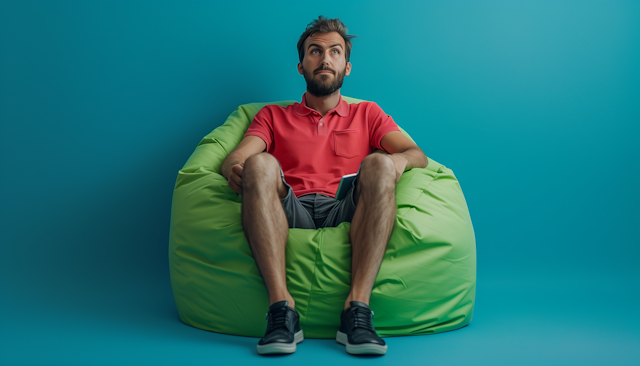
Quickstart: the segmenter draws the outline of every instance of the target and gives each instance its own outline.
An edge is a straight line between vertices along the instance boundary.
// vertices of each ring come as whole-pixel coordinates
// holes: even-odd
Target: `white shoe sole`
[[[353,345],[348,342],[348,338],[346,334],[339,331],[338,330],[336,338],[337,342],[343,345],[346,345],[346,351],[350,354],[373,354],[382,355],[386,354],[388,347],[387,345],[381,346],[383,345],[373,344],[372,343],[357,345]]]
[[[296,345],[304,340],[303,331],[301,330],[294,334],[294,343],[274,343],[263,345],[257,345],[257,350],[258,354],[281,354],[294,353],[297,347]]]

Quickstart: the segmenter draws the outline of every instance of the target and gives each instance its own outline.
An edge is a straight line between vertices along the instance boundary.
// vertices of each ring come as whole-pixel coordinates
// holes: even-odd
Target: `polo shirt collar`
[[[343,118],[349,115],[349,104],[343,99],[340,94],[340,100],[338,104],[334,109],[330,110],[327,114],[329,114],[334,111]],[[307,115],[312,112],[316,111],[306,106],[306,91],[302,97],[302,103],[295,103],[294,108],[297,114],[302,116]]]

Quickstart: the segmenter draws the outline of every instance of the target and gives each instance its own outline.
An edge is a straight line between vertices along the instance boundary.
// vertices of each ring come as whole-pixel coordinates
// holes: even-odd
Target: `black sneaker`
[[[387,348],[386,342],[378,336],[372,324],[373,313],[367,305],[361,302],[355,301],[350,301],[351,306],[343,311],[341,315],[341,324],[336,337],[337,342],[346,345],[346,351],[351,354],[373,354],[382,355],[386,354]]]
[[[259,342],[257,346],[257,352],[260,354],[271,354],[292,353],[296,351],[296,345],[304,340],[303,332],[300,328],[299,321],[299,316],[295,309],[288,307],[288,301],[280,301],[271,305],[266,316],[268,321],[267,328],[265,335]]]

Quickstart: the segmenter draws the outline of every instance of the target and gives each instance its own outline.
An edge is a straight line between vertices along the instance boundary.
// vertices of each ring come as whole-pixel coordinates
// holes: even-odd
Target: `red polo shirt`
[[[278,105],[266,105],[255,116],[252,123],[244,136],[252,135],[260,137],[265,141],[268,153],[272,154],[279,162],[283,170],[286,182],[291,186],[296,197],[311,193],[320,193],[334,198],[342,175],[357,173],[363,159],[376,149],[384,150],[380,144],[382,137],[390,131],[400,131],[393,119],[389,116],[374,102],[363,102],[355,104],[349,104],[340,97],[338,105],[324,116],[315,110],[306,106],[305,93],[302,97],[302,102],[283,107]]]

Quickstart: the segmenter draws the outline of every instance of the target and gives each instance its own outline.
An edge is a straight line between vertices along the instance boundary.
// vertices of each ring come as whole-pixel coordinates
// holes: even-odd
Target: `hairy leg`
[[[345,309],[350,307],[350,301],[359,301],[368,305],[375,279],[379,270],[394,224],[396,212],[395,196],[396,176],[396,169],[394,163],[389,157],[382,154],[371,154],[364,159],[361,166],[357,189],[358,200],[355,214],[351,222],[350,235],[352,250],[352,266],[351,289],[345,304]]]
[[[277,159],[268,153],[261,153],[249,157],[245,162],[242,174],[242,221],[244,230],[258,268],[262,276],[269,295],[269,304],[284,300],[289,301],[289,306],[293,308],[295,304],[287,288],[285,262],[285,249],[288,233],[288,222],[281,201],[287,195],[287,190],[281,178],[279,165]]]

